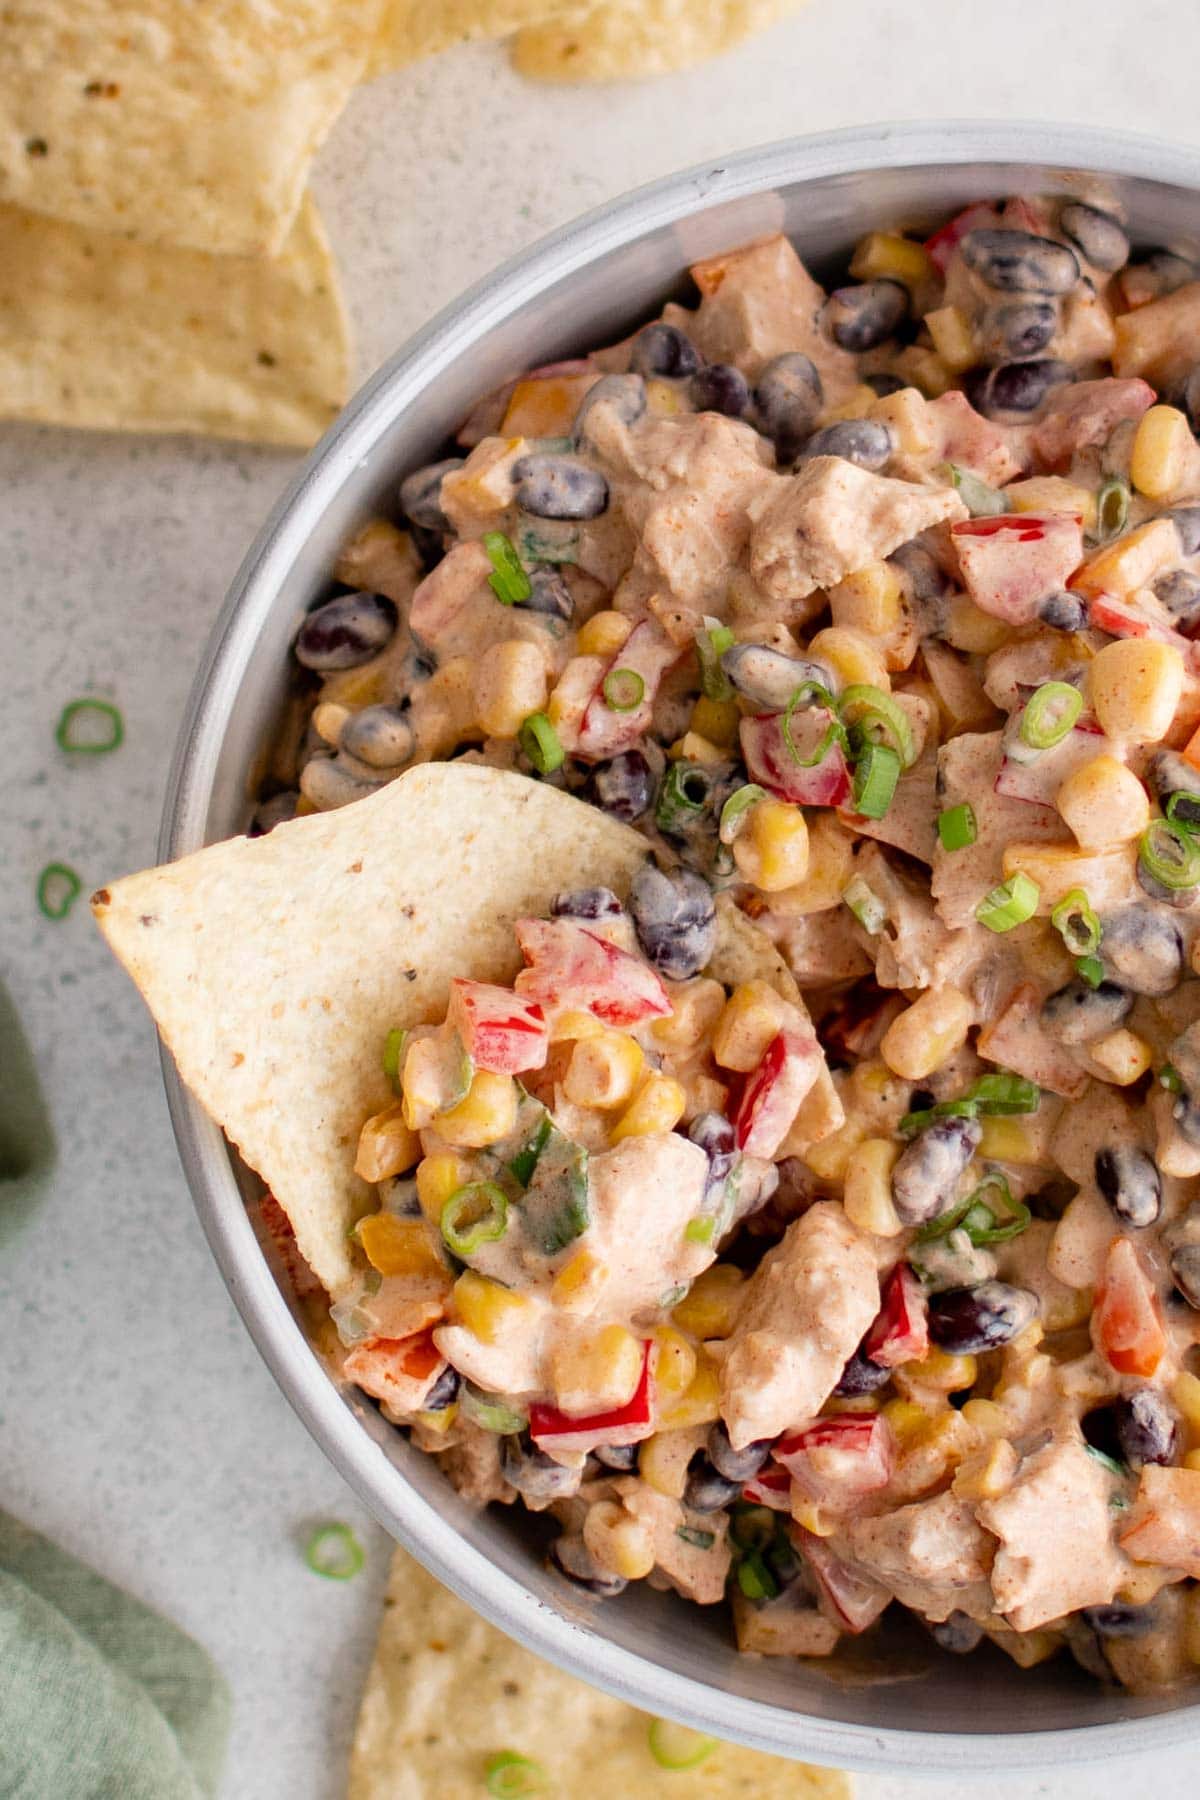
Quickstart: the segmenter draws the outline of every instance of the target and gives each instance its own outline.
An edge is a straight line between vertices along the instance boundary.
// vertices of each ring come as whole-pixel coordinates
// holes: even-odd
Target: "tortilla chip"
[[[517,70],[528,77],[551,81],[602,81],[651,76],[673,71],[727,52],[745,38],[772,25],[796,9],[800,0],[610,0],[587,11],[521,30],[512,56]]]
[[[361,1124],[393,1098],[380,1064],[386,1032],[443,1016],[453,975],[506,982],[521,964],[511,922],[523,913],[544,914],[559,888],[604,883],[623,893],[648,850],[644,839],[596,809],[524,776],[457,762],[419,766],[355,805],[280,825],[267,837],[220,842],[170,865],[128,877],[93,897],[94,914],[111,947],[138,986],[185,1081],[272,1191],[291,1221],[301,1253],[335,1298],[353,1279],[347,1232],[373,1192],[352,1170]]]
[[[91,0],[5,0],[0,19],[0,200],[86,227],[228,254],[275,253],[284,242],[302,198],[309,164],[363,72],[376,35],[380,0]]]
[[[563,15],[584,14],[587,6],[552,0],[441,0],[441,4],[430,4],[430,0],[384,0],[384,13],[367,76],[381,74],[465,42],[504,37],[524,27]]]
[[[648,1751],[649,1716],[580,1682],[506,1639],[399,1550],[395,1553],[374,1664],[367,1679],[352,1752],[348,1800],[460,1800],[485,1793],[484,1772],[490,1756],[510,1751],[538,1761],[548,1773],[547,1800],[648,1800],[669,1794],[673,1800],[850,1800],[849,1778],[722,1742],[695,1769],[665,1772]]]
[[[755,980],[764,981],[791,1004],[803,1005],[797,984],[784,958],[759,926],[753,923],[726,892],[715,895],[718,932],[715,949],[705,973],[730,988]]]
[[[349,336],[334,263],[315,205],[307,201],[278,259],[235,258],[150,246],[0,205],[0,414],[19,419],[91,428],[195,433],[306,447],[316,441],[345,401],[352,380]]]

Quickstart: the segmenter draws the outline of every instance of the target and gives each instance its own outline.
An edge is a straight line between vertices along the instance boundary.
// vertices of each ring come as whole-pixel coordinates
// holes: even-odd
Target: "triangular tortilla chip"
[[[728,52],[745,38],[772,25],[797,8],[799,0],[645,0],[610,0],[581,12],[578,8],[520,30],[512,58],[520,74],[550,81],[609,81],[661,75]]]
[[[93,897],[93,910],[106,939],[141,991],[184,1080],[276,1196],[291,1221],[301,1252],[330,1293],[337,1296],[353,1278],[347,1231],[367,1205],[370,1189],[352,1170],[363,1120],[393,1098],[380,1061],[387,1032],[442,1016],[452,975],[505,982],[521,964],[511,924],[522,913],[545,913],[558,889],[603,883],[623,893],[649,848],[643,838],[584,803],[521,775],[458,763],[421,765],[353,806],[280,825],[266,837],[220,842],[169,865],[124,878]]]

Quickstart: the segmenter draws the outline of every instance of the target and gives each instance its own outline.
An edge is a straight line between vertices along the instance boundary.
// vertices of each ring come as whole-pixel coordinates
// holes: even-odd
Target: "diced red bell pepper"
[[[1167,1345],[1157,1290],[1131,1240],[1117,1236],[1110,1245],[1093,1312],[1093,1332],[1099,1349],[1111,1366],[1120,1373],[1146,1377],[1154,1375]]]
[[[937,268],[944,274],[963,237],[971,230],[995,223],[996,216],[993,208],[988,202],[972,203],[924,242],[924,248]]]
[[[578,732],[577,753],[586,758],[608,758],[636,744],[651,722],[653,706],[662,677],[684,653],[667,635],[655,619],[647,618],[635,625],[628,638],[609,663],[588,704]],[[637,676],[643,684],[642,698],[630,710],[618,710],[610,705],[604,694],[604,681],[620,672]]]
[[[732,1120],[739,1149],[750,1155],[771,1160],[781,1147],[801,1103],[817,1079],[824,1059],[814,1036],[797,1028],[785,1028],[773,1038],[756,1069],[748,1077]]]
[[[742,1490],[742,1498],[751,1504],[762,1505],[781,1512],[790,1512],[791,1477],[788,1471],[769,1462],[760,1472],[745,1483]]]
[[[980,609],[1017,626],[1034,622],[1040,602],[1064,585],[1083,557],[1082,522],[1079,516],[1063,514],[1022,514],[960,521],[950,527],[966,588]]]
[[[348,1351],[342,1364],[344,1377],[401,1413],[419,1410],[437,1374],[445,1367],[445,1359],[433,1341],[433,1328],[429,1327],[402,1339],[379,1337],[368,1338]]]
[[[1143,638],[1151,634],[1149,621],[1120,606],[1104,595],[1097,595],[1089,603],[1089,622],[1094,628],[1119,638]]]
[[[851,803],[852,785],[846,758],[839,743],[833,742],[820,762],[812,766],[802,766],[790,752],[783,730],[784,713],[743,717],[739,731],[741,745],[750,778],[781,798],[799,805],[841,807]],[[792,731],[798,741],[801,731],[820,738],[835,717],[827,708],[815,707],[793,714]]]
[[[886,1487],[896,1463],[896,1442],[890,1426],[880,1414],[846,1414],[817,1420],[797,1432],[788,1434],[776,1444],[774,1454],[807,1499],[838,1509],[860,1496]]]
[[[624,1406],[596,1415],[573,1417],[548,1404],[534,1404],[529,1411],[530,1437],[544,1449],[564,1451],[587,1451],[601,1444],[625,1445],[637,1442],[651,1434],[654,1428],[652,1366],[653,1340],[645,1340],[642,1369],[637,1388],[631,1400]]]
[[[452,981],[448,1016],[475,1066],[492,1072],[514,1074],[543,1067],[549,1050],[549,1032],[544,1012],[540,1004],[522,1001],[510,988],[458,978]]]
[[[843,1630],[856,1635],[866,1630],[883,1612],[892,1598],[891,1591],[869,1577],[854,1570],[837,1556],[825,1540],[793,1523],[788,1529],[793,1544],[806,1561],[813,1575],[819,1594],[823,1611]]]
[[[517,976],[515,986],[518,996],[547,1009],[565,1008],[588,1011],[606,1024],[625,1029],[651,1018],[668,1016],[673,1008],[661,979],[646,963],[571,919],[542,920],[524,919],[516,921],[517,940],[529,966]]]
[[[900,1263],[892,1271],[883,1288],[880,1311],[868,1332],[862,1346],[865,1354],[874,1362],[889,1369],[923,1359],[929,1352],[928,1307],[925,1291],[908,1264]]]

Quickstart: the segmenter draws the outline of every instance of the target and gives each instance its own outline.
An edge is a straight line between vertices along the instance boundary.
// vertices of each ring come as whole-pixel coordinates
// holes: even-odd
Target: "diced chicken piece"
[[[498,517],[514,502],[513,466],[529,448],[521,437],[493,436],[484,439],[470,454],[463,466],[446,474],[440,486],[440,505],[455,535],[461,539],[479,535],[496,525]]]
[[[440,1458],[442,1468],[461,1497],[468,1502],[481,1508],[494,1502],[509,1504],[517,1498],[516,1490],[504,1478],[501,1468],[501,1437],[461,1417],[455,1423],[456,1442]]]
[[[927,864],[932,863],[937,842],[936,816],[938,809],[936,794],[938,755],[936,746],[932,745],[899,779],[891,803],[882,820],[859,818],[849,812],[848,818],[860,835],[890,845]]]
[[[1191,1592],[1179,1584],[1159,1592],[1154,1599],[1154,1627],[1141,1636],[1105,1639],[1105,1659],[1120,1685],[1133,1693],[1157,1693],[1174,1688],[1195,1675],[1195,1663],[1190,1654],[1188,1615],[1192,1603]]]
[[[1188,374],[1195,361],[1194,349],[1200,329],[1200,282],[1189,283],[1116,319],[1116,344],[1112,363],[1118,377],[1142,376],[1159,391],[1171,389]]]
[[[989,1575],[995,1546],[993,1538],[979,1526],[972,1507],[949,1490],[935,1498],[911,1504],[877,1518],[864,1518],[852,1523],[846,1534],[847,1552],[853,1561],[890,1588],[896,1598],[933,1622],[941,1622],[956,1610],[980,1620],[994,1610]]]
[[[753,528],[750,541],[750,573],[764,592],[777,601],[802,599],[817,588],[831,586],[849,574],[881,559],[928,527],[944,520],[964,520],[968,511],[953,488],[920,486],[871,473],[842,458],[821,456],[804,463],[793,478],[778,480],[752,503]]]
[[[1032,440],[1034,451],[1043,464],[1052,469],[1064,469],[1079,450],[1103,446],[1121,421],[1138,419],[1155,402],[1155,391],[1141,379],[1122,380],[1110,377],[1062,386],[1053,391],[1033,429]]]
[[[697,313],[667,307],[664,316],[684,328],[709,361],[731,362],[753,380],[772,357],[799,350],[811,357],[821,376],[827,405],[837,404],[851,390],[857,378],[854,357],[834,344],[820,328],[819,316],[826,294],[808,273],[788,238],[777,235],[695,264],[690,271],[703,297]]]
[[[1083,559],[1082,522],[1064,513],[1007,515],[957,522],[952,531],[964,582],[978,608],[1016,626],[1034,623],[1040,603],[1064,585]]]
[[[798,982],[804,987],[818,987],[856,978],[871,970],[871,959],[862,945],[858,925],[846,908],[797,917],[765,915],[758,921],[778,945]]]
[[[408,602],[422,575],[421,562],[411,536],[385,519],[372,519],[365,524],[339,554],[334,569],[335,579],[354,589],[383,593],[401,606]]]
[[[1079,1099],[1088,1085],[1088,1075],[1075,1052],[1046,1030],[1041,1018],[1042,996],[1031,984],[1021,984],[1005,1001],[996,1017],[980,1031],[977,1043],[978,1055],[1006,1070],[1014,1072],[1067,1099]]]
[[[750,1280],[721,1372],[721,1410],[735,1448],[781,1432],[816,1415],[838,1380],[845,1365],[879,1309],[879,1287],[874,1253],[868,1238],[856,1230],[837,1204],[819,1203],[789,1227],[782,1242],[768,1253]]]
[[[887,908],[887,927],[873,941],[876,957],[876,979],[881,987],[910,989],[950,985],[965,989],[971,972],[984,958],[995,958],[995,937],[973,923],[953,932],[942,920],[926,889],[911,882],[895,869],[882,851],[872,846],[864,849],[857,860],[857,870]]]
[[[1081,1607],[1107,1604],[1128,1576],[1129,1562],[1112,1541],[1111,1477],[1078,1438],[1057,1437],[1022,1461],[1009,1492],[977,1506],[978,1521],[1001,1540],[991,1572],[997,1610],[1019,1631],[1032,1630]]]
[[[893,1504],[916,1501],[945,1487],[957,1466],[977,1447],[978,1439],[975,1430],[960,1412],[952,1410],[940,1418],[937,1430],[919,1435],[902,1454],[889,1488],[889,1497]],[[994,1261],[984,1266],[976,1277],[965,1266],[967,1259],[960,1256],[958,1281],[970,1286],[978,1279],[988,1279],[994,1267]],[[922,1264],[932,1272],[936,1270],[938,1242],[930,1246],[922,1246]],[[973,1255],[983,1257],[987,1252],[974,1251]]]
[[[1119,1541],[1133,1559],[1178,1569],[1194,1579],[1200,1579],[1200,1469],[1146,1465],[1142,1470],[1134,1511]]]
[[[976,842],[967,850],[947,851],[939,843],[934,847],[932,892],[943,922],[952,928],[974,922],[977,904],[1003,879],[1002,859],[1005,848],[1013,842],[1067,842],[1068,833],[1055,809],[1033,805],[998,794],[993,790],[1003,757],[1001,732],[960,734],[941,747],[938,762],[942,793],[940,805],[946,810],[966,800],[973,808],[977,830]]]
[[[803,1157],[811,1147],[823,1141],[845,1124],[845,1110],[828,1068],[823,1065],[813,1086],[800,1105],[778,1153],[778,1158]]]
[[[1081,1290],[1096,1287],[1102,1278],[1114,1224],[1112,1208],[1095,1187],[1088,1184],[1076,1193],[1053,1228],[1053,1238],[1047,1255],[1047,1269],[1053,1278],[1070,1289]]]
[[[1004,426],[988,420],[979,414],[960,390],[952,389],[930,403],[929,412],[935,420],[940,442],[939,461],[948,461],[966,468],[992,487],[1003,487],[1028,466],[1029,457],[1021,438],[1027,434],[1024,427]]]
[[[722,1601],[731,1562],[727,1512],[697,1513],[685,1508],[679,1501],[655,1491],[637,1477],[621,1478],[612,1484],[625,1509],[650,1532],[655,1556],[655,1570],[675,1592],[703,1606]]]
[[[1111,308],[1104,294],[1092,290],[1086,282],[1081,282],[1065,299],[1062,310],[1062,323],[1043,353],[1078,366],[1110,359],[1115,345],[1115,322]]]
[[[602,1292],[605,1313],[627,1317],[642,1309],[657,1306],[666,1292],[691,1282],[714,1260],[715,1246],[694,1242],[685,1237],[688,1221],[701,1212],[708,1167],[703,1149],[674,1132],[629,1137],[613,1148],[589,1159],[589,1205],[592,1222],[587,1235],[588,1246],[608,1272]]]
[[[435,1329],[434,1340],[438,1349],[463,1377],[490,1393],[518,1395],[537,1391],[543,1387],[541,1343],[547,1308],[543,1300],[525,1294],[526,1308],[517,1319],[506,1322],[503,1334],[498,1341],[486,1342],[461,1324],[445,1324]]]
[[[1144,1149],[1152,1148],[1153,1136],[1140,1101],[1133,1105],[1123,1092],[1106,1083],[1093,1081],[1082,1101],[1064,1109],[1054,1137],[1054,1156],[1060,1170],[1073,1182],[1082,1187],[1094,1181],[1094,1161],[1097,1146],[1137,1146]]]
[[[528,609],[501,605],[487,583],[493,569],[480,540],[465,540],[454,545],[440,563],[420,583],[413,596],[409,619],[412,634],[435,652],[441,665],[451,658],[469,658],[473,667],[486,648],[505,639],[520,638],[536,644],[545,656],[548,665],[561,665],[566,655],[547,633],[544,616]],[[435,685],[436,678],[417,690],[419,699]]]
[[[793,1582],[771,1601],[761,1604],[750,1602],[736,1588],[732,1596],[734,1625],[739,1650],[771,1656],[823,1657],[832,1653],[842,1634],[839,1627],[817,1610],[800,1582]]]

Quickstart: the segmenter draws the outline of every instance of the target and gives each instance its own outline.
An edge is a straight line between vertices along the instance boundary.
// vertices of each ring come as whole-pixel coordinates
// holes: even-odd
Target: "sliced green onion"
[[[1031,1224],[1031,1215],[1027,1206],[1013,1198],[1007,1179],[998,1171],[990,1171],[977,1186],[940,1216],[932,1220],[918,1231],[915,1241],[923,1244],[945,1237],[957,1229],[963,1229],[976,1248],[1007,1241],[1021,1234]],[[994,1206],[988,1203],[990,1194],[1004,1208],[1004,1217],[998,1220]]]
[[[887,906],[861,875],[855,875],[842,892],[842,900],[862,927],[872,936],[877,935],[882,931],[887,919]]]
[[[528,1423],[527,1417],[496,1396],[484,1392],[464,1381],[459,1388],[459,1407],[465,1416],[483,1429],[497,1435],[510,1435],[523,1431]]]
[[[776,1516],[772,1510],[764,1506],[745,1502],[735,1502],[730,1512],[729,1536],[736,1547],[745,1550],[756,1549],[765,1550],[774,1539],[776,1528]]]
[[[715,1540],[715,1533],[705,1529],[680,1525],[676,1530],[676,1536],[691,1546],[704,1550],[711,1549]]]
[[[837,716],[837,704],[830,690],[816,680],[806,680],[797,687],[790,698],[782,720],[782,735],[791,759],[800,767],[815,767],[821,763],[835,742],[840,742],[848,750],[848,741],[844,727]],[[814,701],[834,715],[812,755],[801,757],[792,733],[792,719],[797,709]]]
[[[564,526],[556,531],[549,521],[538,527],[526,525],[521,528],[518,540],[520,557],[524,560],[558,565],[573,564],[578,561],[579,532],[576,527]],[[560,628],[552,635],[560,635],[563,621],[540,615],[549,626]]]
[[[1040,899],[1040,889],[1023,871],[992,889],[975,909],[975,920],[994,932],[1004,933],[1024,923],[1035,914]]]
[[[752,1600],[767,1600],[775,1598],[779,1591],[778,1583],[769,1569],[761,1552],[757,1549],[752,1549],[738,1561],[736,1573],[739,1588],[746,1598]]]
[[[994,516],[1006,513],[1009,509],[1008,497],[1001,491],[988,485],[970,471],[958,464],[948,462],[938,465],[936,472],[942,479],[955,487],[972,517]]]
[[[702,765],[679,758],[669,765],[661,785],[656,803],[655,816],[658,827],[668,834],[686,830],[706,808],[712,791],[712,778]]]
[[[314,1573],[328,1579],[342,1581],[350,1580],[361,1571],[365,1563],[365,1553],[353,1530],[343,1523],[332,1523],[319,1528],[312,1533],[305,1547],[305,1562]]]
[[[766,797],[766,790],[758,784],[748,783],[737,789],[725,802],[721,811],[719,825],[719,839],[722,844],[731,845],[745,821],[746,814],[757,801]]]
[[[994,1115],[1010,1115],[1037,1112],[1040,1103],[1041,1089],[1033,1081],[1006,1071],[996,1071],[980,1077],[968,1088],[963,1098],[974,1105],[980,1113]]]
[[[545,774],[552,773],[562,766],[565,759],[565,752],[556,732],[547,715],[542,712],[535,712],[524,719],[519,732],[519,745],[530,764],[539,772]]]
[[[977,824],[974,811],[970,803],[964,802],[940,813],[937,820],[940,843],[946,851],[952,852],[971,846],[977,839]]]
[[[492,531],[484,534],[482,543],[494,571],[488,578],[489,585],[499,601],[505,605],[515,605],[528,600],[532,594],[531,582],[509,537],[504,532]]]
[[[1114,476],[1105,481],[1098,490],[1096,499],[1097,519],[1096,538],[1102,542],[1118,536],[1126,529],[1130,512],[1131,490],[1129,484],[1121,478]]]
[[[1085,956],[1077,959],[1075,965],[1078,976],[1090,987],[1094,989],[1098,988],[1104,980],[1105,974],[1104,965],[1100,958],[1093,956]]]
[[[911,767],[915,760],[916,748],[911,725],[907,715],[895,699],[876,686],[861,683],[851,685],[844,690],[837,704],[842,724],[867,744],[885,743],[897,754],[904,768]]]
[[[1062,681],[1051,681],[1041,685],[1030,697],[1022,714],[1019,730],[1021,739],[1033,749],[1043,750],[1059,744],[1072,730],[1082,711],[1083,698],[1078,688]]]
[[[36,894],[38,908],[46,918],[53,921],[60,921],[66,917],[82,890],[82,881],[76,871],[68,865],[53,861],[43,868],[38,878]]]
[[[611,711],[624,713],[634,711],[643,701],[645,694],[645,680],[637,671],[626,668],[618,668],[609,671],[602,683],[602,692],[605,703]]]
[[[1161,885],[1173,890],[1181,890],[1200,884],[1200,842],[1180,825],[1162,818],[1153,820],[1141,839],[1139,846],[1139,860],[1148,874]]]
[[[493,1181],[479,1181],[467,1184],[455,1191],[444,1204],[440,1217],[440,1229],[448,1248],[461,1259],[465,1259],[486,1243],[499,1241],[505,1234],[508,1221],[508,1199],[503,1190]]]
[[[1100,922],[1084,890],[1077,888],[1070,891],[1051,911],[1051,923],[1060,934],[1069,953],[1080,958],[1093,956],[1099,947],[1102,935]]]
[[[55,729],[55,739],[60,749],[68,753],[105,754],[117,749],[124,740],[124,724],[122,715],[116,706],[102,700],[85,697],[69,702],[63,709]],[[92,735],[88,729],[88,720],[101,727],[101,735]],[[83,734],[79,735],[78,726],[83,723]]]
[[[1126,1466],[1095,1446],[1086,1443],[1085,1449],[1109,1474],[1119,1479],[1125,1479],[1129,1472]]]
[[[550,1791],[546,1769],[538,1762],[512,1751],[502,1751],[488,1757],[484,1770],[486,1791],[496,1800],[526,1800],[527,1796],[541,1795]]]
[[[901,758],[895,751],[885,745],[869,743],[855,765],[853,779],[853,803],[856,814],[863,818],[877,820],[885,816],[891,804],[901,772]]]
[[[393,1028],[387,1033],[382,1058],[382,1068],[394,1091],[399,1094],[401,1090],[401,1070],[406,1042],[409,1033],[407,1029]]]
[[[711,1244],[718,1224],[716,1215],[699,1215],[689,1220],[684,1233],[686,1241],[697,1244],[706,1245]]]
[[[911,1112],[902,1116],[897,1128],[900,1134],[910,1137],[924,1130],[937,1119],[956,1117],[976,1118],[978,1109],[974,1103],[965,1099],[940,1103],[932,1108]]]
[[[544,1112],[536,1128],[528,1141],[508,1164],[509,1171],[522,1188],[527,1188],[542,1154],[554,1133],[553,1122],[548,1112]]]
[[[703,694],[712,701],[725,701],[732,697],[733,689],[721,665],[721,657],[735,642],[733,631],[728,626],[706,622],[706,628],[696,634],[696,648],[701,667],[701,683]]]
[[[1167,797],[1163,809],[1168,820],[1186,829],[1195,831],[1200,823],[1200,792],[1176,790]]]
[[[1178,1094],[1183,1091],[1182,1079],[1176,1067],[1172,1064],[1166,1062],[1158,1072],[1157,1079],[1160,1085],[1171,1093]]]
[[[651,1753],[662,1768],[673,1770],[683,1770],[695,1767],[708,1758],[717,1747],[718,1742],[716,1738],[663,1719],[653,1719],[649,1725],[648,1740]]]

